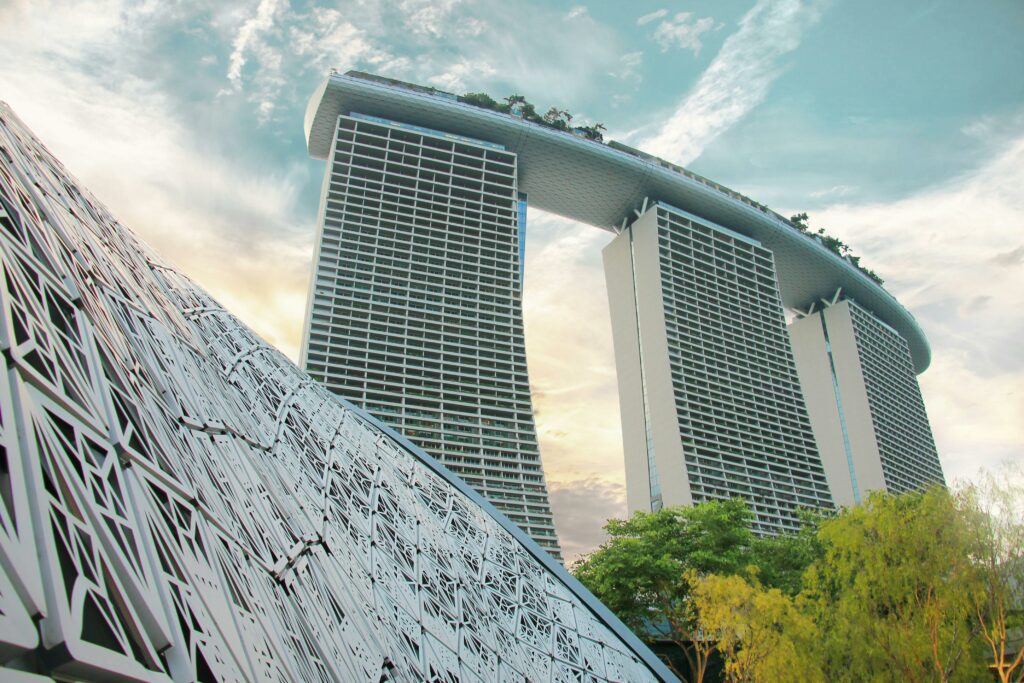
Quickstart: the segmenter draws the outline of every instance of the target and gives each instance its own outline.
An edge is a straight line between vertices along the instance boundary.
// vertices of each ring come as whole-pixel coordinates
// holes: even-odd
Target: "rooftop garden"
[[[459,101],[474,106],[516,116],[536,124],[557,130],[574,134],[599,142],[603,142],[603,132],[607,130],[601,122],[591,125],[572,125],[574,117],[570,112],[552,106],[542,115],[538,114],[534,105],[526,100],[524,96],[517,94],[509,95],[499,102],[485,93],[467,93],[458,98]]]
[[[847,261],[880,286],[884,285],[884,280],[872,270],[860,264],[860,257],[853,255],[851,248],[839,239],[826,233],[823,227],[813,232],[808,224],[808,213],[799,213],[790,217],[788,223],[802,233],[818,241],[824,247]]]
[[[499,101],[487,94],[480,92],[458,95],[427,86],[418,85],[357,71],[349,71],[346,75],[426,94],[442,97],[480,108],[518,117],[535,124],[575,135],[607,145],[617,150],[662,166],[668,169],[686,176],[726,194],[775,217],[793,229],[818,242],[827,249],[848,262],[881,287],[885,281],[872,270],[860,264],[860,257],[853,254],[851,248],[839,239],[828,234],[822,227],[813,232],[808,223],[808,215],[804,213],[797,214],[787,219],[754,200],[688,170],[642,151],[614,141],[605,142],[603,133],[607,131],[603,124],[573,125],[574,117],[570,112],[553,106],[542,115],[538,113],[535,106],[520,94],[512,94]]]

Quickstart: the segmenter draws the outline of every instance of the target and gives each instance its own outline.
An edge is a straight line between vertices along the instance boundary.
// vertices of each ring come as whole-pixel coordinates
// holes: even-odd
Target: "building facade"
[[[554,556],[559,553],[536,436],[526,364],[522,314],[522,251],[526,204],[517,187],[517,156],[498,144],[354,112],[339,117],[323,185],[320,224],[302,352],[303,368],[330,390],[361,407],[408,437],[475,488]]]
[[[449,93],[358,72],[332,73],[311,97],[304,127],[309,155],[329,161],[324,193],[324,224],[311,298],[305,362],[314,375],[417,438],[544,542],[549,528],[527,390],[518,295],[521,282],[523,221],[514,219],[511,208],[526,194],[532,206],[615,234],[605,254],[619,380],[629,509],[647,509],[737,495],[750,499],[760,534],[796,528],[798,508],[830,508],[834,504],[798,377],[783,313],[841,290],[904,340],[902,361],[879,357],[877,364],[909,362],[910,373],[922,373],[930,363],[929,342],[911,314],[879,283],[766,206],[691,171],[615,141],[603,143]],[[493,254],[466,252],[463,232],[472,193],[500,198],[504,213],[483,211],[479,230],[495,230]],[[454,320],[444,331],[422,326],[418,306],[432,306],[431,314]],[[510,312],[510,325],[488,318],[476,328],[473,315],[494,315],[493,305]],[[380,271],[378,250],[403,254],[403,263]],[[381,211],[381,224],[365,223],[361,207],[374,192],[372,211]],[[432,343],[442,352],[425,365],[417,357],[420,346]],[[487,164],[505,156],[512,171],[489,177]],[[395,295],[399,289],[420,300],[408,311]],[[911,420],[892,420],[893,445]],[[484,362],[498,361],[494,373],[475,372]],[[350,379],[330,377],[335,362]],[[418,283],[437,285],[431,300]],[[903,456],[893,447],[887,456],[895,465]],[[512,365],[486,354],[496,348]],[[378,126],[361,141],[363,126]],[[421,367],[433,387],[421,383]],[[426,281],[419,269],[434,268]]]
[[[658,202],[625,228],[603,251],[613,329],[630,510],[651,510],[737,496],[746,497],[755,515],[754,531],[773,534],[799,528],[799,508],[831,508],[832,500],[812,434],[791,351],[771,252],[754,239]]]
[[[799,315],[789,326],[799,377],[807,402],[814,434],[836,503],[845,506],[860,503],[869,491],[880,490],[899,493],[945,482],[907,342],[897,331],[852,300],[841,299],[839,292],[831,299],[826,299]]]
[[[0,103],[0,444],[4,485],[0,487],[0,681],[328,682],[491,681],[676,681],[648,648],[521,530],[434,459],[372,416],[331,394],[138,240],[54,159],[4,104]]]

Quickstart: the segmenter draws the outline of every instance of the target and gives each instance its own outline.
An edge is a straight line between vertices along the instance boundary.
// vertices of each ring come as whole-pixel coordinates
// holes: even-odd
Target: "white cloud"
[[[564,17],[565,20],[572,20],[587,16],[588,12],[588,7],[581,5],[576,5],[569,10]]]
[[[823,6],[819,0],[759,0],[741,20],[739,29],[727,38],[720,51],[658,133],[642,141],[639,146],[684,166],[697,158],[706,146],[763,101],[771,85],[783,70],[778,60],[798,47],[804,31],[818,21]]]
[[[891,292],[912,311],[930,339],[933,355],[932,366],[919,377],[947,480],[972,478],[982,466],[998,472],[1004,462],[1021,461],[1024,441],[1024,359],[1017,351],[1024,336],[1024,238],[1019,227],[1024,224],[1024,206],[1019,189],[1024,183],[1024,135],[1019,127],[1017,137],[1006,144],[1002,152],[979,170],[898,201],[864,205],[837,204],[812,216],[813,223],[824,225],[833,234],[854,245],[866,264],[884,277]]]
[[[17,26],[0,22],[0,61],[9,67],[0,72],[0,91],[15,111],[43,141],[128,227],[207,289],[269,341],[296,358],[311,250],[311,225],[304,225],[295,199],[300,188],[309,182],[304,166],[260,171],[221,156],[209,139],[202,138],[192,122],[152,80],[132,73],[130,47],[149,34],[167,28],[148,15],[143,22],[117,3],[67,8],[54,23],[45,8],[30,7]],[[69,40],[61,46],[62,57],[55,60],[48,46],[56,31]]]
[[[646,14],[638,18],[637,25],[644,25],[667,15],[669,10],[662,8],[648,14]]]
[[[623,54],[618,67],[609,74],[620,80],[638,84],[642,81],[642,77],[639,71],[643,61],[643,53],[639,51]]]
[[[839,198],[847,196],[856,191],[856,187],[848,185],[835,185],[829,188],[812,192],[808,195],[814,198]]]
[[[489,79],[497,74],[498,70],[486,61],[468,58],[464,58],[459,61],[450,65],[441,73],[431,76],[426,80],[429,84],[450,92],[461,93],[467,90],[467,80],[478,83]]]
[[[670,19],[666,19],[659,23],[653,34],[654,40],[660,45],[662,52],[666,52],[671,46],[692,51],[695,56],[699,55],[702,46],[701,35],[714,27],[715,23],[713,18],[709,17],[691,20],[693,14],[689,12],[680,12]]]
[[[279,0],[261,0],[254,15],[247,20],[239,27],[232,44],[233,48],[229,60],[227,78],[238,87],[241,82],[241,75],[242,69],[246,62],[246,52],[259,48],[260,35],[273,28],[275,16],[278,12],[281,5]]]
[[[415,34],[437,37],[444,35],[456,22],[451,15],[455,8],[461,4],[461,0],[402,0],[398,6],[398,15],[404,18],[404,24],[407,30]]]

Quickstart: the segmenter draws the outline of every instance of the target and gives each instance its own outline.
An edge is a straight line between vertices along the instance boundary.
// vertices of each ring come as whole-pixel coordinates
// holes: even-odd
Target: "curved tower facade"
[[[517,191],[517,156],[497,144],[353,112],[338,118],[324,181],[320,225],[302,352],[303,368],[333,392],[370,412],[424,448],[500,509],[550,553],[560,556],[534,426],[523,339],[521,246],[526,204]]]

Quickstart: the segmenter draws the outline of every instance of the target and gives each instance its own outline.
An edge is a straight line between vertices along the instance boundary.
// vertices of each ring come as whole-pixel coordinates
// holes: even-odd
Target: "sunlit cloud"
[[[824,4],[818,0],[759,0],[740,21],[739,29],[727,38],[718,54],[685,96],[681,104],[656,133],[640,141],[640,147],[679,164],[688,164],[699,156],[707,145],[740,120],[764,100],[771,85],[784,70],[780,59],[797,48],[805,31],[819,20]]]
[[[1006,461],[1021,461],[1024,438],[1024,357],[1018,352],[1024,333],[1024,240],[1019,227],[1024,224],[1024,206],[1019,191],[1024,184],[1024,134],[1019,133],[996,157],[977,170],[898,201],[863,205],[837,204],[811,217],[842,239],[857,244],[867,263],[884,277],[891,292],[913,312],[929,338],[933,353],[932,366],[919,377],[947,480],[974,477],[981,466],[998,471]]]

